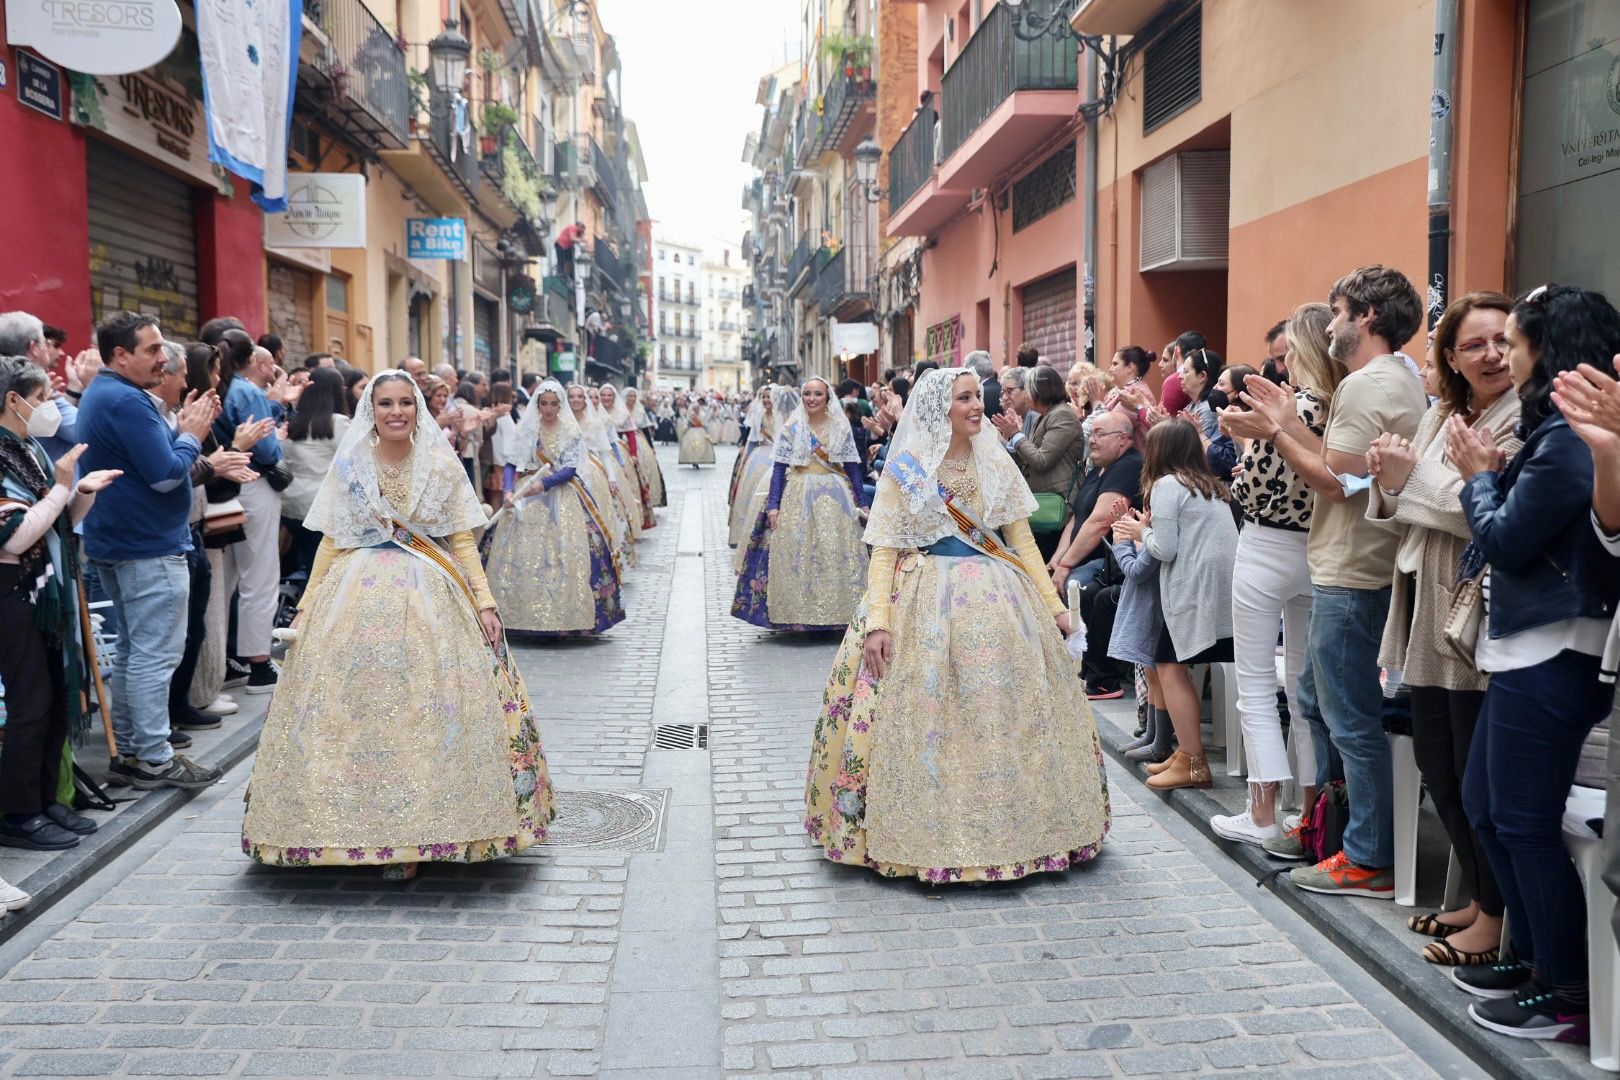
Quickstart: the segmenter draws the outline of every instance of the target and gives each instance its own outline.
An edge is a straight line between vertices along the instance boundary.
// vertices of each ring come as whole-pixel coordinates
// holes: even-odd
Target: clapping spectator
[[[1028,369],[1028,389],[1022,396],[1037,419],[1031,435],[1025,436],[1020,418],[1003,414],[992,419],[996,429],[1001,433],[1033,492],[1055,494],[1068,498],[1076,486],[1085,448],[1085,441],[1080,421],[1067,401],[1061,376],[1051,366]]]
[[[83,527],[85,549],[115,607],[120,629],[111,684],[112,717],[119,756],[111,774],[139,788],[208,786],[222,774],[174,753],[169,744],[169,689],[184,648],[190,578],[185,555],[190,549],[191,470],[220,404],[212,394],[191,397],[178,413],[176,430],[171,430],[148,391],[164,380],[165,352],[156,318],[123,310],[110,316],[97,328],[97,346],[107,366],[85,392],[79,415],[80,434],[89,447],[80,461],[86,473],[112,469],[122,474],[101,492]]]
[[[1620,346],[1620,315],[1601,294],[1570,286],[1541,286],[1515,304],[1503,330],[1508,364],[1520,401],[1524,448],[1507,464],[1490,431],[1455,414],[1445,421],[1446,455],[1464,477],[1461,499],[1475,551],[1487,566],[1483,583],[1484,621],[1475,650],[1476,664],[1490,675],[1463,783],[1463,803],[1505,899],[1513,959],[1490,967],[1455,968],[1453,980],[1482,999],[1468,1010],[1477,1023],[1500,1033],[1527,1038],[1574,1037],[1585,1030],[1589,1008],[1584,891],[1562,839],[1561,819],[1583,740],[1611,708],[1614,687],[1599,680],[1600,660],[1620,595],[1620,566],[1590,526],[1595,475],[1592,450],[1556,409],[1552,397],[1556,377],[1587,363],[1609,378]]]
[[[97,494],[122,475],[116,470],[89,471],[76,480],[76,465],[86,447],[77,445],[51,465],[36,437],[53,434],[59,417],[49,397],[50,382],[44,369],[21,357],[0,358],[0,565],[0,675],[6,687],[7,722],[0,748],[0,845],[47,851],[76,847],[80,836],[96,831],[95,823],[58,801],[59,777],[69,731],[84,725],[85,660],[80,632],[78,553],[71,526],[84,518]]]

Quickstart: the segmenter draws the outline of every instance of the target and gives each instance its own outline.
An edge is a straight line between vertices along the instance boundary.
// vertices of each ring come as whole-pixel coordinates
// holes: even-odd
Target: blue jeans
[[[1290,711],[1290,725],[1304,724],[1306,730],[1302,733],[1296,726],[1293,738],[1309,737],[1312,741],[1316,764],[1316,774],[1309,782],[1320,792],[1331,782],[1344,779],[1344,765],[1333,745],[1317,701],[1314,667],[1307,647],[1307,653]],[[1298,779],[1302,785],[1306,783],[1306,777]],[[1304,811],[1308,815],[1312,807],[1305,807]]]
[[[1391,752],[1382,722],[1383,700],[1379,674],[1378,652],[1389,609],[1391,589],[1372,590],[1314,586],[1308,648],[1316,702],[1334,749],[1342,761],[1349,807],[1343,850],[1351,861],[1363,867],[1381,869],[1393,866],[1393,786]]]
[[[1563,990],[1584,988],[1587,978],[1584,892],[1563,840],[1562,818],[1583,743],[1591,728],[1610,712],[1614,688],[1598,682],[1599,658],[1567,650],[1545,662],[1522,669],[1492,674],[1478,720],[1463,781],[1462,802],[1505,900],[1510,936],[1516,958],[1533,964],[1541,981]]]
[[[1082,589],[1100,579],[1107,569],[1107,559],[1099,558],[1078,564],[1068,572],[1063,589],[1059,590],[1060,597],[1067,603],[1067,585],[1071,582],[1078,582]]]
[[[154,765],[168,762],[174,754],[167,740],[170,733],[169,696],[171,681],[183,655],[188,618],[190,571],[185,553],[147,559],[93,563],[102,584],[113,603],[120,629],[110,688],[112,725],[119,753]]]

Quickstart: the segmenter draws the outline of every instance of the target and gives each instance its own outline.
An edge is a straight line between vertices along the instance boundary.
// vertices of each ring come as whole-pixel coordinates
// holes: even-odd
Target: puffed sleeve
[[[339,553],[337,547],[329,537],[323,537],[317,549],[303,594],[299,604],[299,610],[303,610],[304,607],[314,595],[319,584],[323,580]]]
[[[867,606],[867,631],[890,630],[891,598],[894,586],[894,575],[899,549],[888,547],[875,547],[869,562],[866,602]]]
[[[466,579],[474,595],[476,607],[481,611],[496,606],[488,585],[487,579],[477,551],[476,543],[470,530],[453,534],[448,538],[451,553]]]
[[[1068,609],[1065,601],[1060,598],[1047,570],[1026,519],[1003,525],[1003,532],[1046,605],[1050,614],[1054,616]]]

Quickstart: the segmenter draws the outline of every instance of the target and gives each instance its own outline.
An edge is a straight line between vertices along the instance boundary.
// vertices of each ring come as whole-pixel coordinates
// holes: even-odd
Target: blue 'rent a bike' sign
[[[465,220],[458,218],[409,218],[407,222],[407,256],[412,259],[430,259],[465,260],[467,247]]]

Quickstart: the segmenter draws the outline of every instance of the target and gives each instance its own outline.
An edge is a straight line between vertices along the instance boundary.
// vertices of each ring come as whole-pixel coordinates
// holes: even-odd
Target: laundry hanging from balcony
[[[254,184],[253,200],[265,211],[284,212],[287,206],[287,152],[302,32],[303,0],[257,0],[249,6],[238,0],[196,0],[197,25],[210,160]]]

